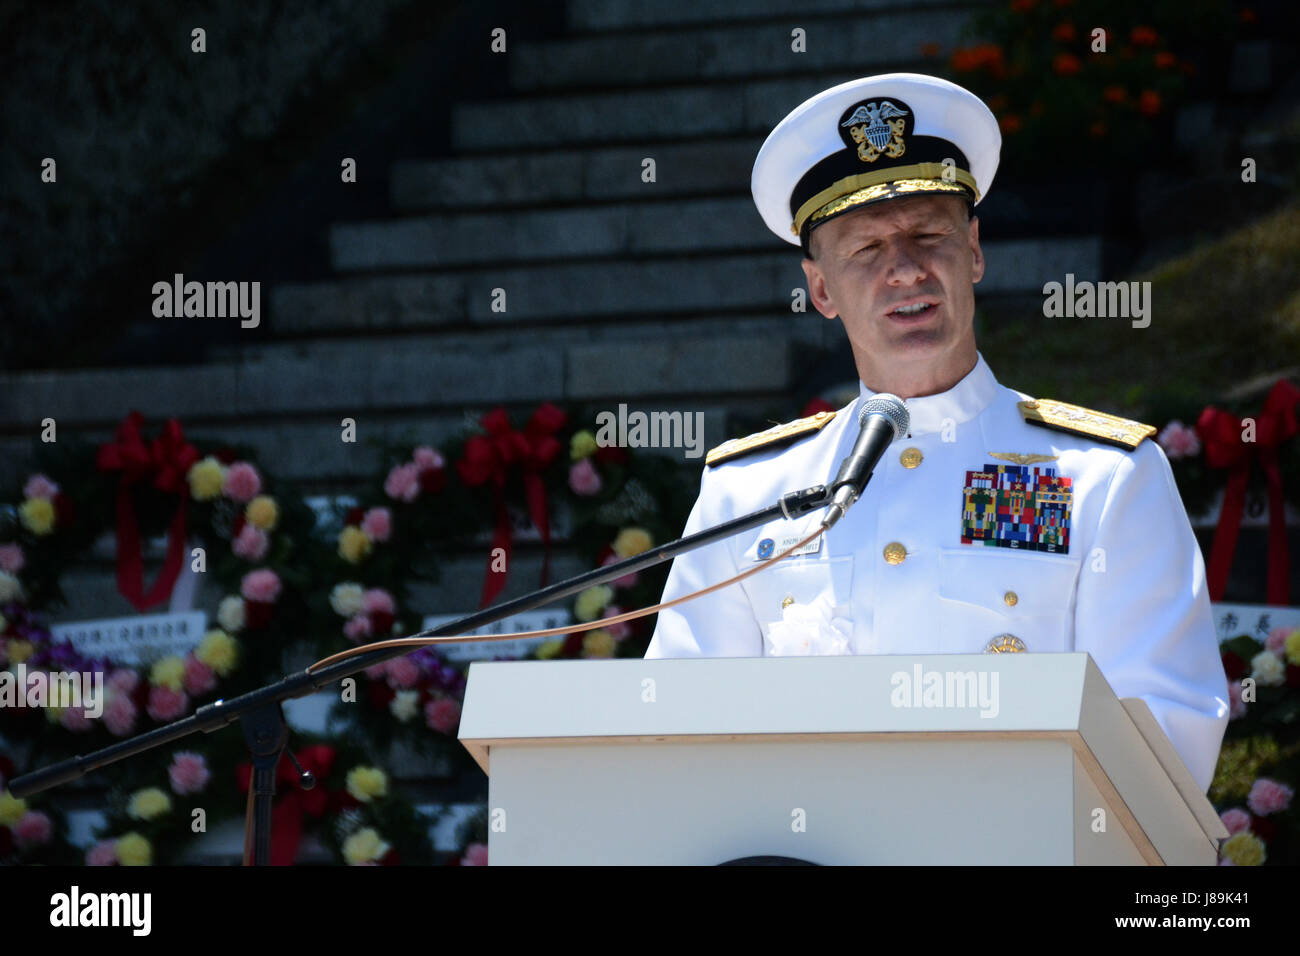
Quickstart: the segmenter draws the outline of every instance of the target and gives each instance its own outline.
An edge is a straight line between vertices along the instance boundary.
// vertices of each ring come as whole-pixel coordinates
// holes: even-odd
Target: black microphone
[[[909,430],[910,416],[902,399],[890,393],[879,393],[865,402],[858,416],[860,431],[850,454],[844,460],[831,486],[833,498],[822,524],[826,530],[834,525],[860,496],[881,456],[889,445]]]

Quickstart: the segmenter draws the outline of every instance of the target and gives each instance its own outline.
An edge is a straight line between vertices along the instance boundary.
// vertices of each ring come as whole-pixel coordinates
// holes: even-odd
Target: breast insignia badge
[[[1019,465],[1027,465],[1057,460],[1060,456],[1054,455],[988,452],[988,456],[1001,460],[1009,461]]]
[[[1068,554],[1072,496],[1072,478],[1058,475],[1055,467],[1032,467],[1028,464],[1002,465],[985,462],[982,470],[966,471],[963,501],[961,543],[1063,554]]]
[[[1027,651],[1025,643],[1016,636],[1007,633],[999,636],[989,641],[984,650],[985,653],[1019,653]]]

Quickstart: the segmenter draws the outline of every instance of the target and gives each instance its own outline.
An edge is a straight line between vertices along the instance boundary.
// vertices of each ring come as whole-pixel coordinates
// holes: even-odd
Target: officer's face
[[[966,218],[966,202],[955,196],[923,196],[884,202],[832,219],[812,232],[813,259],[802,261],[814,305],[826,318],[841,317],[861,373],[886,382],[890,372],[904,372],[912,378],[928,368],[940,382],[946,372],[963,373],[974,363],[973,284],[983,278],[984,262],[978,239],[978,220]]]

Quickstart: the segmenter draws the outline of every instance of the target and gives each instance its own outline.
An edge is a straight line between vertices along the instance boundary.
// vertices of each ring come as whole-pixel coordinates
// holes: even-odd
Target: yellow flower
[[[1289,634],[1284,643],[1284,649],[1286,658],[1288,662],[1294,665],[1300,665],[1300,628]]]
[[[552,659],[559,654],[565,642],[563,638],[554,638],[546,641],[539,645],[536,650],[536,658],[543,660],[547,660]]]
[[[221,629],[212,629],[207,632],[195,650],[195,657],[209,667],[220,676],[227,676],[236,666],[238,655],[238,646],[235,640]]]
[[[133,831],[128,833],[117,839],[115,844],[118,859],[121,865],[128,866],[147,866],[151,864],[152,858],[152,848],[150,842],[143,836]]]
[[[574,434],[571,439],[570,455],[573,461],[579,461],[593,454],[598,447],[595,437],[590,430],[582,430]]]
[[[225,476],[225,469],[216,458],[209,456],[196,463],[190,468],[187,477],[192,497],[200,501],[212,500],[221,494]]]
[[[1213,802],[1245,799],[1253,784],[1263,769],[1278,763],[1281,758],[1281,751],[1276,739],[1266,735],[1228,741],[1222,746],[1215,775],[1208,794]]]
[[[349,865],[355,865],[375,861],[384,856],[389,850],[389,844],[383,841],[375,829],[367,827],[357,831],[346,838],[342,847],[343,856]]]
[[[611,633],[607,629],[601,628],[587,632],[584,637],[583,644],[582,656],[590,658],[609,658],[613,656],[616,643]]]
[[[151,668],[150,681],[153,685],[165,687],[174,691],[181,691],[183,687],[183,679],[185,669],[183,659],[176,655],[170,655],[155,662]]]
[[[278,507],[274,499],[266,495],[258,495],[249,502],[245,510],[245,516],[248,522],[261,529],[267,531],[274,529],[278,520]]]
[[[653,545],[653,540],[650,534],[642,528],[636,527],[629,527],[621,530],[612,545],[612,550],[622,560],[642,553],[650,549]]]
[[[1228,838],[1222,845],[1222,855],[1238,866],[1257,866],[1262,864],[1266,858],[1265,845],[1258,837],[1248,831],[1241,831]]]
[[[346,788],[353,797],[364,803],[386,795],[388,784],[387,777],[380,768],[366,766],[358,766],[349,772],[346,779]]]
[[[575,615],[579,621],[587,622],[596,619],[613,598],[613,589],[606,585],[597,585],[582,591],[578,596],[575,602]]]
[[[350,563],[357,564],[371,551],[372,543],[370,539],[359,527],[350,525],[344,528],[340,534],[338,554]]]
[[[146,788],[136,792],[131,796],[127,808],[128,815],[134,819],[143,820],[151,820],[169,811],[171,807],[171,801],[165,792],[158,788]]]
[[[19,820],[28,810],[26,801],[15,797],[7,790],[0,791],[0,825],[11,826]]]
[[[9,662],[13,664],[21,663],[26,660],[33,654],[35,649],[33,643],[29,641],[18,639],[11,639],[7,645],[7,651]]]
[[[52,502],[43,498],[30,498],[25,500],[19,509],[22,524],[34,534],[39,535],[45,535],[51,532],[54,524],[55,512]]]

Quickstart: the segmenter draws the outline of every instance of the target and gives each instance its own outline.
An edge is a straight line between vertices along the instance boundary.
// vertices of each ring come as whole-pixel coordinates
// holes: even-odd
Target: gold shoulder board
[[[760,432],[725,442],[709,451],[706,457],[706,466],[713,466],[756,450],[792,442],[801,437],[818,431],[830,422],[837,413],[833,411],[821,411],[811,416],[778,425]]]
[[[1018,406],[1026,422],[1062,431],[1081,435],[1133,451],[1145,439],[1156,433],[1157,427],[1093,410],[1050,399],[1019,401]]]

